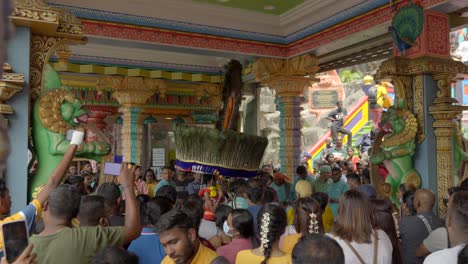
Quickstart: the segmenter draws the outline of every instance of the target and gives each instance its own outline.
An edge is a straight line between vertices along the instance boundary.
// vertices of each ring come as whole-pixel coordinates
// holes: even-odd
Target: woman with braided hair
[[[315,199],[311,197],[305,197],[297,200],[295,205],[294,212],[295,217],[294,222],[294,227],[298,233],[289,235],[285,239],[281,248],[285,253],[291,254],[294,247],[298,241],[303,235],[312,234],[324,233],[322,222],[322,211],[319,202]]]
[[[285,210],[278,204],[274,203],[264,205],[259,212],[257,220],[260,232],[260,247],[249,250],[244,250],[239,252],[236,258],[236,263],[263,264],[291,264],[291,255],[281,251],[279,244],[280,236],[284,233],[287,223]]]

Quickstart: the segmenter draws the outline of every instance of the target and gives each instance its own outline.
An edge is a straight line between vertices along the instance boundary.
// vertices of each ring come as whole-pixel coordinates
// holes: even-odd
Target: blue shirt
[[[154,196],[156,196],[157,191],[162,187],[167,185],[171,185],[170,182],[167,181],[163,179],[160,181],[159,181],[155,188],[154,192]]]
[[[201,188],[201,181],[199,181],[195,179],[196,180],[194,180],[188,184],[188,195],[195,194],[199,195],[198,194]]]
[[[257,217],[259,212],[262,207],[262,205],[252,205],[247,208],[247,209],[251,214],[253,218],[254,227],[254,231],[257,236],[259,234],[258,231]]]
[[[147,264],[160,263],[165,258],[166,254],[160,241],[158,234],[155,233],[151,227],[143,228],[140,237],[133,241],[131,243],[128,248],[128,251],[135,253],[139,258],[139,263],[143,264]]]
[[[286,183],[283,184],[279,186],[274,183],[272,183],[268,186],[271,188],[275,190],[278,198],[278,202],[286,202],[288,197],[287,191],[286,188]]]
[[[339,199],[343,193],[347,191],[349,188],[348,184],[340,179],[336,182],[333,182],[331,185],[329,193],[328,193],[330,198],[337,199]],[[332,211],[335,220],[337,217],[338,203],[329,203],[329,205]]]

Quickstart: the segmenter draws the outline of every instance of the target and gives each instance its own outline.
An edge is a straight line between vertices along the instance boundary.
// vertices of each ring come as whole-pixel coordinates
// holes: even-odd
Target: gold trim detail
[[[66,134],[67,130],[73,127],[65,121],[61,115],[61,107],[63,102],[67,101],[71,103],[75,102],[76,100],[72,93],[65,90],[55,89],[42,96],[39,102],[39,118],[43,126],[47,129],[53,132],[61,134]]]
[[[58,22],[59,13],[43,1],[41,0],[15,0],[14,4],[15,4],[13,16],[21,17],[33,20],[40,20],[48,22]]]
[[[384,141],[382,142],[382,146],[387,148],[390,147],[399,146],[408,142],[412,141],[415,137],[417,130],[417,122],[415,117],[411,111],[405,110],[400,110],[396,110],[396,114],[405,121],[405,129],[401,133],[393,135],[388,137],[384,136]]]
[[[459,126],[455,120],[462,114],[464,107],[460,105],[454,105],[459,102],[451,96],[450,90],[451,88],[451,82],[459,71],[449,72],[441,71],[441,72],[433,74],[433,79],[437,82],[438,90],[435,98],[429,108],[429,113],[433,116],[435,120],[433,124],[434,130],[436,137],[436,150],[437,172],[438,209],[439,215],[445,214],[446,208],[442,198],[443,198],[448,189],[453,186],[454,180],[454,166],[453,162],[454,152],[454,144],[453,140],[457,140],[456,139],[454,134]],[[468,66],[463,69],[460,69],[461,72],[468,72]],[[444,69],[443,65],[440,66]]]
[[[31,37],[30,70],[30,91],[31,97],[34,101],[38,97],[41,91],[42,87],[42,75],[45,63],[47,62],[53,49],[62,39],[43,35],[37,35],[33,34]]]
[[[425,139],[425,117],[424,110],[425,112],[424,96],[423,77],[422,75],[418,75],[414,77],[414,113],[416,117],[418,124],[417,142],[422,143]]]
[[[4,72],[2,77],[0,80],[0,114],[13,114],[13,108],[9,105],[4,102],[14,97],[13,96],[17,93],[23,90],[24,79],[24,75],[20,74],[14,73],[9,65],[5,63],[3,66],[3,70]]]
[[[121,106],[130,106],[132,107],[145,105],[148,99],[158,91],[162,96],[165,96],[166,88],[166,84],[164,80],[147,78],[137,77],[106,76],[98,79],[96,86],[98,91],[102,92],[107,89],[111,89],[113,92],[113,97],[116,98]]]

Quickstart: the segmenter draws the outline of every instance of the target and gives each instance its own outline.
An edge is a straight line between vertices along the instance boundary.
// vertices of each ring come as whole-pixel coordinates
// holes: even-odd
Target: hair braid
[[[260,250],[262,251],[265,258],[262,262],[262,264],[266,264],[272,253],[273,247],[273,243],[277,243],[284,232],[286,225],[286,214],[284,210],[281,206],[271,203],[273,204],[267,204],[263,207],[259,213],[259,217],[258,222],[260,229],[260,243],[261,241]]]

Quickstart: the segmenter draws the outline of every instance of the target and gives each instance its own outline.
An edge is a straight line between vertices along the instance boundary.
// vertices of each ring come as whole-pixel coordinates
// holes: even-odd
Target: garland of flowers
[[[262,221],[262,222],[260,230],[260,236],[261,234],[260,243],[261,241],[260,249],[263,253],[267,245],[269,241],[268,240],[268,236],[270,221],[270,213],[266,212],[263,214]]]
[[[317,217],[315,213],[312,213],[309,215],[311,219],[310,218],[309,233],[312,234],[317,234],[319,233],[319,229]]]

